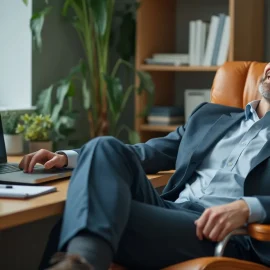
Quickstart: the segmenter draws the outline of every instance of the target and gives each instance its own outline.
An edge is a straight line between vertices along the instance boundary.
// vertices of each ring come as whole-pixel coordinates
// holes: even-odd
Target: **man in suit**
[[[53,258],[51,270],[72,269],[107,269],[113,260],[131,268],[144,269],[159,269],[180,262],[195,258],[213,255],[217,241],[223,240],[226,235],[234,230],[253,222],[270,223],[270,167],[268,159],[270,155],[270,63],[265,68],[259,87],[263,99],[251,102],[243,109],[207,103],[202,104],[195,109],[187,123],[165,137],[152,139],[145,143],[133,145],[126,145],[111,137],[100,137],[92,140],[79,150],[53,153],[43,150],[25,156],[19,165],[24,171],[31,173],[35,164],[39,162],[44,164],[46,168],[67,166],[74,168],[69,188],[58,249],[66,252]],[[225,251],[225,256],[263,263],[270,266],[270,245],[252,240],[246,236],[234,236]],[[146,174],[171,169],[176,170],[160,197],[147,179]]]

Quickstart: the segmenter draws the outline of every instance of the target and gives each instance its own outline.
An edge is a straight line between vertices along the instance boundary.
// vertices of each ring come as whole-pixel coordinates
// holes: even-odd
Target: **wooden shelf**
[[[141,65],[140,66],[140,70],[149,71],[164,71],[183,72],[215,72],[220,67],[218,66],[206,66],[208,67],[202,66],[177,66],[159,65],[151,65],[143,64]]]
[[[171,132],[173,131],[181,125],[167,125],[169,126],[163,125],[152,125],[144,124],[140,126],[140,130],[143,131],[147,131],[164,132]]]
[[[189,49],[189,22],[193,20],[211,20],[212,16],[223,13],[230,16],[230,32],[228,61],[257,61],[262,62],[264,53],[264,0],[221,0],[217,1],[209,0],[200,1],[194,0],[135,0],[140,3],[140,7],[137,11],[136,18],[136,47],[135,64],[137,70],[150,72],[153,81],[155,86],[155,93],[154,106],[174,106],[177,104],[184,104],[184,96],[183,94],[185,89],[210,89],[216,73],[220,66],[184,66],[152,65],[144,63],[146,59],[157,53],[187,53]],[[135,122],[135,129],[139,133],[142,143],[154,137],[163,135],[176,129],[176,126],[156,126],[148,125],[146,118],[136,117]],[[147,103],[147,96],[144,94],[139,96],[135,95],[135,116],[143,111]],[[140,85],[140,81],[137,75],[135,78],[136,87]],[[243,13],[243,6],[245,10]]]

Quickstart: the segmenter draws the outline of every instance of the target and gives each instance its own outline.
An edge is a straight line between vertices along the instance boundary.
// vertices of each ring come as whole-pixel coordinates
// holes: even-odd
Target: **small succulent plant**
[[[20,122],[17,126],[16,131],[16,133],[22,133],[24,136],[25,140],[30,141],[48,141],[51,139],[52,125],[53,127],[52,121],[50,115],[34,114],[28,115],[30,114],[25,114],[20,117]]]

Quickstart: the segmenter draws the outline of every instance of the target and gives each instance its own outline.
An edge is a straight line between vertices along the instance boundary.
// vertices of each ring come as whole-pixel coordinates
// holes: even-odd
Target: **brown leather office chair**
[[[213,83],[211,95],[211,102],[215,103],[244,108],[247,103],[255,99],[260,99],[260,95],[258,92],[258,84],[266,64],[267,63],[249,62],[228,62],[221,66],[217,72]],[[227,242],[228,242],[231,235],[240,234],[247,234],[260,241],[270,241],[270,225],[250,224],[247,229],[240,229],[227,236],[222,242],[217,245],[215,256],[195,259],[181,263],[168,267],[162,270],[237,270],[245,269],[256,270],[265,270],[270,268],[257,264],[245,261],[230,258],[222,257],[223,252]],[[121,266],[113,265],[111,270],[125,270]]]

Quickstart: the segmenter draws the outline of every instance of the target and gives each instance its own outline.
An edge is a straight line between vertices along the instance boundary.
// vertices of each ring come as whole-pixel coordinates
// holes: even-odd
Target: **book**
[[[185,114],[185,121],[187,121],[189,117],[195,108],[200,104],[204,102],[210,102],[211,98],[211,90],[209,89],[186,89],[184,93]]]
[[[152,58],[148,58],[144,60],[147,64],[164,65],[172,65],[176,66],[181,65],[187,65],[189,62],[189,55],[187,54],[180,54],[174,53],[176,54],[153,54]]]
[[[217,59],[217,65],[221,65],[227,60],[228,56],[229,49],[230,35],[230,17],[228,16],[226,16],[225,21],[223,34],[222,35],[220,47]]]
[[[180,107],[174,106],[156,106],[152,107],[149,113],[149,116],[153,116],[168,117],[176,117],[183,116],[184,114],[184,109]]]
[[[225,21],[226,15],[224,14],[220,14],[219,17],[219,22],[217,32],[215,43],[213,51],[213,57],[212,55],[211,65],[217,65],[217,60],[220,49],[220,46],[223,33]]]
[[[183,124],[185,119],[184,120],[184,116],[148,116],[147,119],[149,125],[170,125]]]
[[[189,55],[187,54],[153,54],[152,60],[163,61],[171,61],[178,62],[180,66],[181,65],[187,65],[189,62]]]
[[[24,199],[38,196],[56,191],[56,187],[50,186],[34,186],[16,185],[0,185],[0,197],[3,198],[13,198]]]
[[[168,65],[177,66],[181,64],[182,63],[178,60],[173,60],[169,59],[169,60],[164,59],[166,60],[158,59],[148,58],[144,60],[146,61],[145,62],[150,65]]]
[[[200,50],[199,61],[199,65],[202,65],[203,63],[205,51],[206,43],[206,38],[208,31],[209,26],[208,23],[204,22],[202,22],[202,27],[200,37],[201,41],[200,39]]]
[[[196,22],[194,21],[190,21],[189,24],[189,65],[191,66],[195,65],[195,53],[196,35]]]
[[[206,23],[201,20],[197,20],[196,23],[196,36],[195,41],[196,39],[195,48],[195,58],[194,65],[202,65],[205,51],[206,32],[207,28]]]
[[[204,66],[211,66],[211,63],[213,56],[214,49],[217,32],[219,23],[219,17],[215,15],[214,14],[211,18],[210,26],[209,27],[209,31],[206,44],[206,48],[204,56],[203,65]]]
[[[195,44],[194,65],[196,65],[196,66],[200,64],[200,55],[201,39],[202,23],[202,21],[200,20],[196,20],[195,25],[196,23],[196,31],[195,36],[196,34],[195,40]]]

